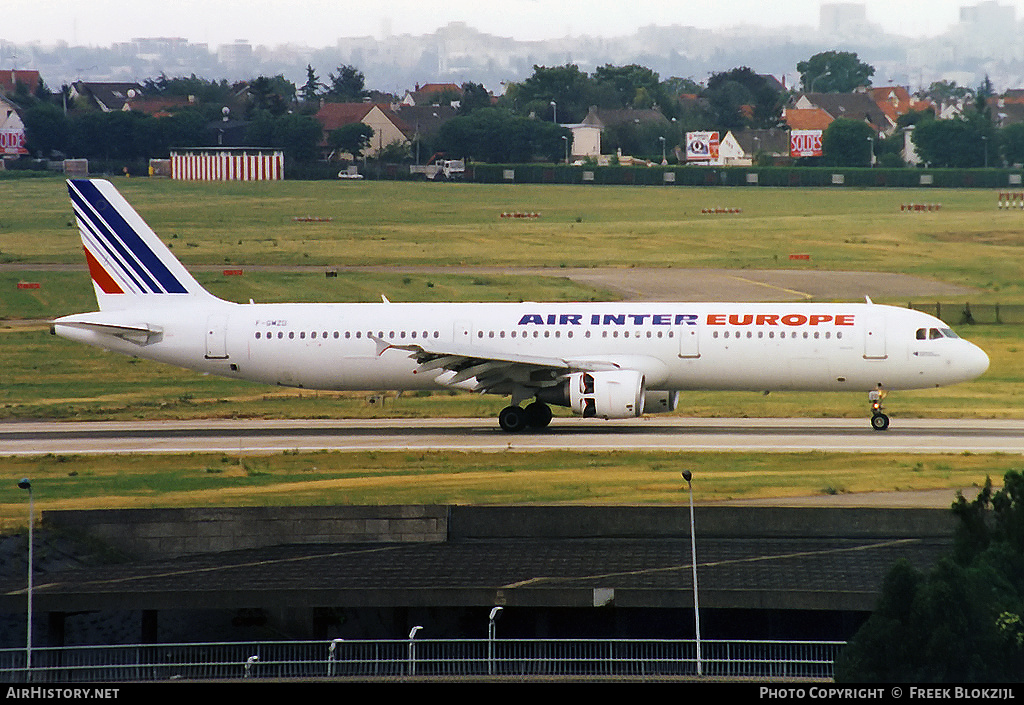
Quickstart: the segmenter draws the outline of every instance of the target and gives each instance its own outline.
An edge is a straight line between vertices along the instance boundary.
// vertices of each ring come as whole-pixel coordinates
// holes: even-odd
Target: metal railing
[[[46,683],[237,679],[248,678],[298,679],[343,677],[382,678],[481,676],[508,677],[610,676],[633,677],[697,676],[698,670],[695,640],[577,639],[454,639],[340,640],[331,641],[169,644],[109,646],[43,647],[32,650],[31,673],[26,670],[26,649],[0,649],[0,681]],[[845,641],[776,641],[700,640],[700,673],[704,676],[779,679],[832,679],[835,658]]]

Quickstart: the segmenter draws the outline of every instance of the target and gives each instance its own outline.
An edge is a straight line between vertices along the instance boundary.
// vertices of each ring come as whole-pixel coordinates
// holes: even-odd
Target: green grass
[[[998,483],[1007,471],[1024,467],[1020,457],[996,455],[917,455],[909,457],[829,453],[761,454],[757,453],[581,452],[563,451],[539,453],[376,452],[326,452],[250,457],[223,455],[120,456],[115,464],[105,457],[48,455],[35,458],[0,458],[0,475],[6,478],[31,477],[37,510],[137,507],[356,504],[680,504],[686,501],[686,485],[679,475],[682,468],[695,471],[695,488],[703,502],[760,497],[808,496],[871,491],[980,487],[988,476]],[[0,484],[0,532],[14,531],[25,522],[25,497],[13,481]]]
[[[988,190],[866,189],[814,189],[442,184],[405,182],[352,182],[198,183],[140,179],[115,179],[119,188],[186,264],[442,265],[727,267],[732,268],[812,267],[821,269],[904,272],[980,288],[979,300],[1024,303],[1021,212],[996,209],[996,193]],[[0,216],[0,261],[81,263],[80,247],[62,181],[56,179],[0,180],[0,198],[15,205]],[[901,213],[901,203],[942,203],[941,211]],[[743,209],[739,215],[702,215],[700,209],[717,205]],[[540,212],[538,219],[500,218],[507,211]],[[789,253],[810,253],[811,264],[789,262]],[[328,223],[295,222],[294,217],[332,218]]]

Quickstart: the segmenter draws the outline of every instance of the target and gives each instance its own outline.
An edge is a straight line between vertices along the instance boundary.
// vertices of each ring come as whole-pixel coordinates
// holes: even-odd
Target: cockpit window
[[[918,328],[915,336],[917,340],[933,340],[945,338],[950,338],[955,339],[959,337],[955,332],[948,328]]]

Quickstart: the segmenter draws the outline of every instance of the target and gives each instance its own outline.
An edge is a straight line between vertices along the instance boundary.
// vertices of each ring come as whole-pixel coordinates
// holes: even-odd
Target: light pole
[[[702,667],[700,641],[700,629],[697,574],[697,565],[695,541],[695,529],[692,486],[691,482],[692,474],[689,470],[683,470],[682,475],[688,485],[689,493],[690,515],[691,557],[692,566],[694,609],[695,613],[696,655],[696,667],[698,676],[702,675]]]
[[[31,680],[32,635],[33,627],[32,617],[33,611],[32,599],[33,587],[33,551],[34,537],[33,533],[34,513],[33,493],[31,483],[28,478],[22,478],[18,483],[19,488],[28,491],[29,495],[28,555],[27,586],[27,620],[26,643],[26,680]]]
[[[873,168],[874,158],[874,138],[869,136],[867,140],[869,143],[870,154],[869,158],[869,162],[868,166]]]
[[[410,675],[415,675],[415,638],[418,631],[424,628],[421,626],[414,626],[411,630],[408,637],[409,642],[408,647],[408,669]]]
[[[567,136],[563,135],[561,137],[565,144],[565,162],[568,166],[569,162],[569,140]]]
[[[662,164],[663,166],[667,165],[666,150],[666,142],[665,137],[661,136],[660,135],[659,139],[661,143],[662,151]]]
[[[494,669],[494,643],[496,636],[496,621],[501,615],[504,607],[496,606],[490,611],[488,623],[488,671],[489,675],[493,675]]]
[[[558,123],[557,118],[557,105],[555,101],[550,101],[549,105],[553,108],[553,121],[556,125]]]

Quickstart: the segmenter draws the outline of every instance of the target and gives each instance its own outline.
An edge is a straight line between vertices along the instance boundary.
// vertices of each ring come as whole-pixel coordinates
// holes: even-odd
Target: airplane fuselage
[[[328,390],[403,390],[451,388],[451,371],[423,371],[404,349],[379,344],[457,346],[460,352],[480,354],[516,353],[553,358],[600,361],[642,371],[649,390],[753,390],[867,391],[880,385],[891,390],[940,386],[972,378],[987,361],[972,344],[958,338],[919,331],[949,331],[944,323],[922,312],[874,304],[623,303],[510,303],[238,304],[222,302],[201,309],[164,306],[132,311],[133,319],[160,322],[162,333],[146,344],[57,324],[58,334],[86,343],[211,374],[279,385]],[[83,314],[97,320],[108,314]]]

